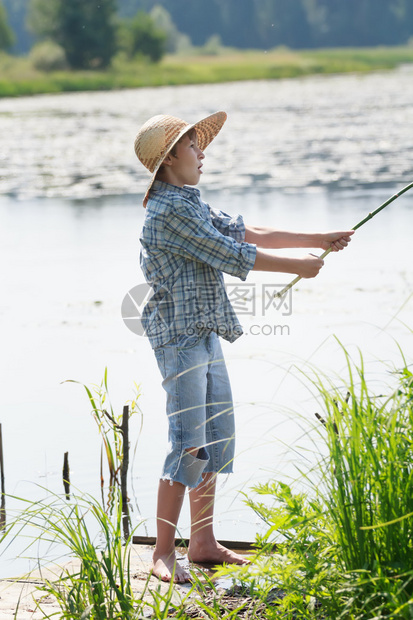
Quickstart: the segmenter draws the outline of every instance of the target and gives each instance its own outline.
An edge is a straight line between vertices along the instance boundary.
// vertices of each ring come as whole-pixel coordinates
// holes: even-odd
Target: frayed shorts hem
[[[203,480],[203,476],[200,477],[196,484],[193,485],[187,484],[176,478],[172,478],[169,474],[166,474],[161,476],[160,480],[163,482],[168,482],[172,487],[174,483],[178,483],[182,485],[191,489],[195,489],[201,484]],[[203,474],[215,473],[216,475],[223,474],[227,476],[231,475],[234,471],[217,471],[219,472],[206,471],[204,470]]]
[[[183,450],[181,454],[175,470],[172,474],[165,470],[162,479],[167,479],[178,482],[190,488],[196,488],[202,481],[202,475],[210,460],[208,453],[205,448],[200,447],[197,456],[195,456],[186,450]]]
[[[205,448],[201,447],[196,458],[191,453],[184,451],[181,457],[179,465],[172,475],[169,471],[164,471],[161,477],[161,481],[169,481],[172,485],[175,481],[189,488],[195,488],[201,484],[203,479],[203,475],[213,473],[217,475],[222,473],[227,474],[233,473],[232,462],[225,464],[221,469],[217,470],[213,467],[208,454]]]

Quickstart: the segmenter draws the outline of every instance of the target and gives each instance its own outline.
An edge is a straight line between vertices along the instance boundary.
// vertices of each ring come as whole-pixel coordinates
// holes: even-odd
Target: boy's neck
[[[183,187],[183,185],[178,182],[175,178],[173,174],[172,176],[170,173],[169,167],[164,170],[160,170],[156,177],[156,180],[178,187]]]
[[[181,186],[180,185],[176,185],[172,182],[167,181],[157,177],[155,180],[155,183],[160,183],[166,185],[168,185],[179,190],[187,190],[197,192],[199,195],[200,191],[200,190],[194,186],[189,185],[185,185]]]
[[[187,184],[180,181],[178,177],[172,173],[168,167],[166,170],[160,170],[156,176],[156,180],[157,180],[175,187],[186,188],[190,187],[194,188],[196,186],[193,184]]]

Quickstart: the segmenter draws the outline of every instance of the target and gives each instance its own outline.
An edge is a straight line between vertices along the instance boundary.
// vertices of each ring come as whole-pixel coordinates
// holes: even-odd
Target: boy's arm
[[[266,227],[246,226],[245,242],[257,245],[257,247],[270,249],[293,248],[319,248],[326,250],[331,247],[332,251],[338,251],[344,249],[350,241],[354,230],[344,231],[337,231],[322,233],[301,233],[285,231],[281,231]]]
[[[316,276],[319,272],[324,263],[324,261],[318,257],[311,254],[300,258],[285,257],[272,254],[261,249],[257,249],[253,270],[258,271],[264,271],[288,273],[298,275],[303,278],[311,278]]]

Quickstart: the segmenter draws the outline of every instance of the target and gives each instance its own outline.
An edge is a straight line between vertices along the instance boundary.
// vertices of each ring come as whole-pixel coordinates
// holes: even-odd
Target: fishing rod
[[[413,187],[413,183],[406,186],[387,200],[374,211],[369,213],[366,217],[355,225],[351,230],[355,231],[358,229],[371,219],[387,206],[395,200]],[[296,278],[287,285],[280,291],[274,294],[274,298],[280,298],[284,296],[295,284],[299,282],[302,278],[301,276],[297,276]],[[320,259],[324,259],[332,250],[332,247],[330,247],[319,256]]]

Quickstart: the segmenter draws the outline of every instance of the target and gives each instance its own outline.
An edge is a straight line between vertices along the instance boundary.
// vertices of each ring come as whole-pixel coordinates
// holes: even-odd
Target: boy
[[[141,237],[141,265],[144,275],[154,292],[144,309],[142,322],[155,354],[161,372],[166,393],[169,430],[169,448],[158,490],[157,523],[157,541],[153,556],[152,573],[165,581],[186,582],[191,576],[176,561],[174,537],[186,487],[190,489],[191,528],[188,559],[197,562],[245,564],[248,560],[218,544],[213,533],[213,514],[216,478],[218,473],[231,473],[234,454],[234,420],[231,390],[218,336],[233,343],[243,332],[225,291],[222,271],[245,280],[250,270],[281,272],[308,278],[316,276],[324,262],[311,254],[302,258],[278,257],[261,248],[307,247],[340,250],[347,246],[353,230],[316,234],[283,232],[268,228],[245,226],[241,216],[231,217],[204,204],[196,187],[201,177],[205,149],[218,133],[226,120],[225,112],[217,112],[192,125],[172,116],[159,115],[150,119],[143,125],[135,139],[135,152],[141,163],[153,173],[143,203],[147,209]]]

